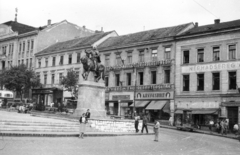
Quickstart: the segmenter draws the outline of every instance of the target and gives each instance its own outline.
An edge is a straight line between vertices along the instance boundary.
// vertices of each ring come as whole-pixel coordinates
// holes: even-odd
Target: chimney
[[[219,24],[220,23],[220,19],[215,19],[214,22],[214,24]]]
[[[51,20],[49,19],[47,24],[48,26],[51,25]]]
[[[198,22],[195,22],[195,26],[193,27],[198,27]]]

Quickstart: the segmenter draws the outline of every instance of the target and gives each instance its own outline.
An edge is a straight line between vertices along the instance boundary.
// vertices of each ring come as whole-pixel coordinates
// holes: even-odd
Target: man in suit
[[[88,120],[90,117],[90,110],[88,108],[87,111],[85,115]]]

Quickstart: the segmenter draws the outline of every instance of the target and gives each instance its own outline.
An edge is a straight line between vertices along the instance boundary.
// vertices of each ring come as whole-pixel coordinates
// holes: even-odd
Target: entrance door
[[[228,112],[229,126],[230,130],[232,130],[235,123],[238,123],[238,107],[228,107]]]

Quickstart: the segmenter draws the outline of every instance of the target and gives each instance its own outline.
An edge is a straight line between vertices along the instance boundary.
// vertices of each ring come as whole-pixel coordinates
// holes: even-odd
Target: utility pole
[[[134,88],[134,98],[133,102],[134,106],[133,108],[133,112],[135,112],[136,108],[135,106],[136,92],[137,78],[137,71],[135,66],[134,69],[135,75]]]

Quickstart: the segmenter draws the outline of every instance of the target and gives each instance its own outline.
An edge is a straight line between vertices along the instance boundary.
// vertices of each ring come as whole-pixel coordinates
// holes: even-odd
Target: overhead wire
[[[219,18],[217,16],[212,13],[212,12],[207,9],[202,5],[196,1],[195,0],[191,0],[193,1],[201,7],[206,11],[212,15],[216,18]]]

